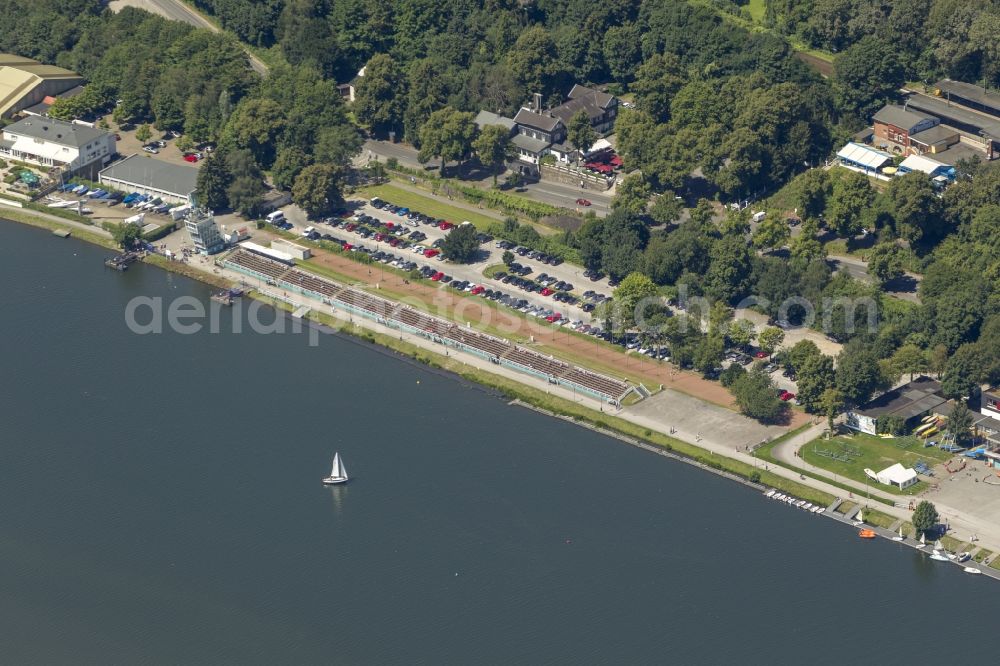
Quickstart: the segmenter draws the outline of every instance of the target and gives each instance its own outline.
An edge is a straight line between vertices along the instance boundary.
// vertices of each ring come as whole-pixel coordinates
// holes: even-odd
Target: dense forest
[[[536,91],[549,103],[559,103],[573,83],[601,85],[636,102],[616,123],[618,147],[632,173],[619,183],[612,214],[546,239],[547,247],[569,249],[591,269],[623,280],[619,302],[649,292],[706,297],[708,326],[682,326],[684,316],[652,311],[653,334],[670,345],[675,362],[713,373],[727,347],[749,345],[754,336],[746,321],[733,321],[731,308],[750,295],[767,301],[757,308],[776,319],[802,320],[802,310],[780,311],[777,304],[793,296],[815,304],[818,328],[846,346],[836,362],[805,342],[778,356],[797,375],[801,400],[809,410],[820,412],[863,400],[909,372],[940,372],[949,395],[969,395],[979,382],[1000,382],[1000,170],[993,165],[961,164],[957,181],[941,196],[921,174],[906,176],[879,188],[858,174],[814,169],[909,80],[932,81],[941,76],[1000,85],[1000,3],[989,0],[769,0],[755,30],[745,2],[649,0],[195,0],[233,35],[215,35],[129,9],[111,15],[98,0],[0,0],[0,48],[74,69],[89,79],[88,92],[62,111],[74,116],[113,108],[115,121],[180,131],[193,140],[219,142],[219,151],[203,166],[199,190],[209,205],[254,212],[267,178],[313,211],[336,199],[343,171],[360,148],[362,133],[396,132],[428,154],[458,160],[495,153],[502,164],[504,148],[472,130],[470,114],[482,109],[511,114]],[[730,201],[770,195],[770,215],[751,232],[749,210],[721,214],[705,199],[683,214],[674,194]],[[825,242],[838,239],[851,251],[863,235],[870,282],[831,272]],[[747,412],[771,418],[777,401],[755,404],[763,379],[736,369],[723,377]],[[797,56],[792,43],[833,52],[833,76],[825,79]],[[918,302],[900,301],[883,288],[908,270],[922,275]],[[880,306],[877,331],[865,327],[864,314],[844,306],[843,298],[869,298]],[[271,71],[263,80],[251,71],[239,41],[265,50]],[[350,115],[335,85],[353,80],[365,66]],[[775,346],[781,335],[768,328],[757,335],[758,346]],[[783,214],[794,209],[803,223],[792,238]]]

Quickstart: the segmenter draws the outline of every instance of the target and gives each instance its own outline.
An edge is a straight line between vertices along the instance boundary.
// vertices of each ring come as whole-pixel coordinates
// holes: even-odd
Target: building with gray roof
[[[99,175],[100,183],[124,192],[137,192],[158,197],[168,203],[190,203],[196,187],[198,171],[197,167],[177,165],[142,155],[134,154],[102,170]]]
[[[76,173],[106,164],[117,149],[114,135],[106,131],[86,125],[48,118],[31,116],[4,127],[0,141],[0,157],[61,169],[66,174]]]

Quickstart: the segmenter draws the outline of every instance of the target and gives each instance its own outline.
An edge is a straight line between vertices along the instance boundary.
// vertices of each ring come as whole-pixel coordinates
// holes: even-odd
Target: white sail
[[[856,519],[859,522],[864,522],[863,512],[860,509],[857,514]]]
[[[347,475],[346,468],[343,462],[340,458],[338,453],[336,456],[337,465],[339,472],[339,476],[346,479]]]
[[[923,533],[921,533],[920,542],[921,544],[925,544],[926,543],[925,534]]]
[[[904,535],[902,526],[900,526],[899,529],[899,537],[901,537],[901,539]]]

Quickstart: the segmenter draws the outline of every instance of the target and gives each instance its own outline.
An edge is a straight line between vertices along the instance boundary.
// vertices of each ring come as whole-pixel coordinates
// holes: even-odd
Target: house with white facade
[[[61,168],[64,175],[77,174],[96,180],[97,172],[109,161],[116,151],[116,140],[110,132],[80,124],[44,117],[31,116],[4,127],[0,144],[0,157],[21,161],[36,165]]]

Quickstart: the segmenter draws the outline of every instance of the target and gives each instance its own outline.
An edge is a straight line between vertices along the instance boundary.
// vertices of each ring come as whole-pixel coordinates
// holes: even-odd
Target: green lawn
[[[759,24],[763,24],[764,17],[766,9],[766,0],[748,0],[747,8],[754,22]]]
[[[404,189],[387,184],[362,188],[357,191],[358,195],[368,199],[376,196],[397,205],[406,207],[440,219],[445,219],[457,223],[468,220],[481,229],[498,222],[498,217],[490,216],[450,205],[433,198],[414,193]]]
[[[865,483],[867,479],[863,469],[868,468],[877,472],[897,462],[909,468],[921,460],[931,465],[948,460],[951,455],[935,447],[924,448],[922,441],[916,438],[904,438],[884,439],[860,433],[852,435],[843,435],[827,440],[820,438],[802,446],[801,454],[806,462],[857,482]],[[876,483],[877,488],[891,493],[913,495],[922,491],[927,486],[923,481],[903,491]],[[839,457],[833,458],[820,453],[829,452]]]

